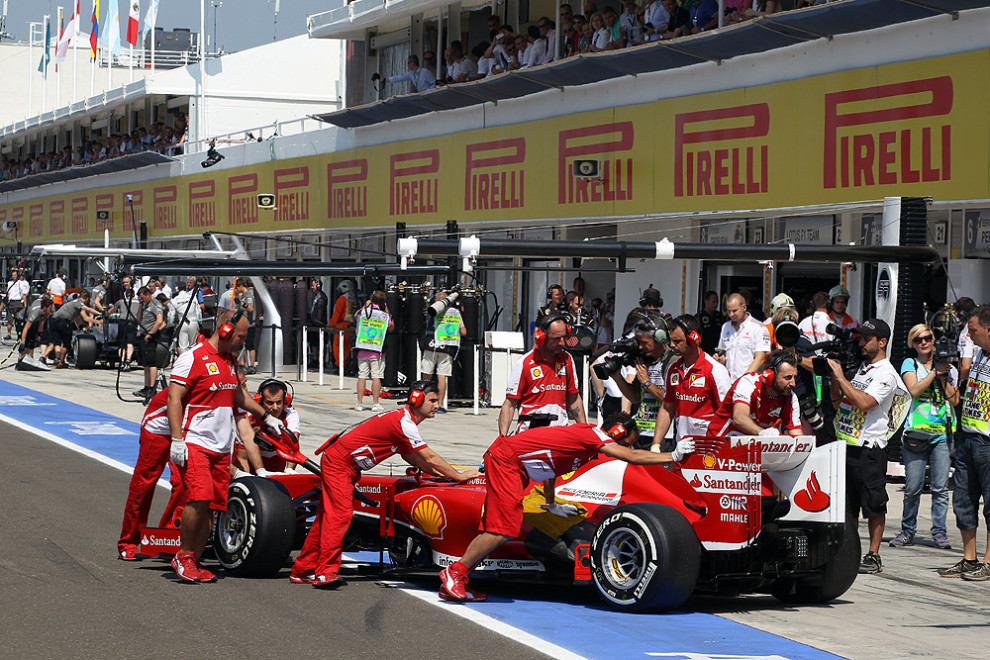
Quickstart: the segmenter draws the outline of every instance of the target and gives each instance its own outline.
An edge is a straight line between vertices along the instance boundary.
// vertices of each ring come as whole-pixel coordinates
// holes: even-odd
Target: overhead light
[[[225,158],[225,156],[219,153],[215,148],[215,141],[209,143],[209,148],[207,154],[207,158],[201,163],[203,168],[208,168],[215,165]]]

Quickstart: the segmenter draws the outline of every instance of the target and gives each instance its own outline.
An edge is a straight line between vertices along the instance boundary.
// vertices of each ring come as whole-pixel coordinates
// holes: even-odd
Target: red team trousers
[[[151,434],[142,426],[139,439],[139,454],[129,487],[129,492],[125,507],[121,533],[118,545],[119,550],[128,545],[140,545],[141,528],[147,526],[147,522],[156,484],[169,460],[171,440],[169,436]],[[184,503],[184,490],[174,470],[171,478],[172,492],[169,502],[164,511],[160,526],[164,527],[168,525],[169,513],[178,505]]]
[[[353,491],[362,474],[349,455],[331,457],[327,451],[321,458],[322,485],[321,502],[314,521],[302,548],[292,568],[292,573],[296,575],[324,575],[331,579],[339,574],[344,537],[351,523],[353,515]]]

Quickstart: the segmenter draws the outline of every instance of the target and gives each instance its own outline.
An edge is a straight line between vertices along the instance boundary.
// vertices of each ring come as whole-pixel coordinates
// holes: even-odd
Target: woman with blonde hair
[[[902,455],[905,468],[905,484],[901,531],[889,544],[893,547],[912,546],[917,528],[917,516],[925,478],[926,466],[930,465],[932,502],[931,516],[932,524],[931,532],[936,546],[943,549],[952,549],[946,534],[946,517],[949,503],[948,478],[950,463],[949,437],[954,423],[953,407],[959,403],[958,372],[946,359],[935,362],[935,338],[931,327],[922,323],[911,328],[908,334],[908,346],[914,349],[918,357],[906,358],[901,367],[902,378],[914,400],[906,422],[902,440]]]

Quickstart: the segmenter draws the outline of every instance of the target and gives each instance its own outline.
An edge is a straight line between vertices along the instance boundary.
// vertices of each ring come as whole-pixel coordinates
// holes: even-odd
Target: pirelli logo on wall
[[[391,215],[399,215],[436,214],[439,209],[439,189],[440,149],[431,149],[390,155],[390,192],[389,211]]]
[[[633,159],[630,153],[634,145],[635,130],[633,121],[625,121],[564,130],[558,133],[558,204],[580,204],[602,202],[633,201]],[[596,179],[573,177],[573,160],[595,158],[601,162],[600,176]]]
[[[331,163],[327,164],[327,188],[328,218],[334,219],[343,218],[363,218],[368,216],[368,158],[362,158]]]
[[[848,90],[825,95],[824,188],[843,188],[945,181],[951,180],[951,126],[947,118],[953,107],[954,92],[952,79],[947,76]],[[933,117],[945,120],[932,122]]]
[[[464,206],[464,210],[492,210],[525,207],[525,180],[526,138],[520,137],[501,140],[469,144],[466,148]]]
[[[770,106],[766,102],[748,105],[676,114],[674,122],[674,197],[743,195],[769,192],[769,153]]]

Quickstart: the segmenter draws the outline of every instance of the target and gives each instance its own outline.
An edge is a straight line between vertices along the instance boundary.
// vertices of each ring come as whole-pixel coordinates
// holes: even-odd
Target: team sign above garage
[[[101,235],[106,226],[119,236],[130,235],[131,210],[125,196],[133,195],[134,219],[147,222],[152,236],[197,234],[205,230],[262,231],[302,228],[390,226],[399,220],[414,223],[634,215],[663,212],[772,208],[881,199],[888,195],[930,195],[940,200],[990,199],[987,154],[990,149],[990,127],[985,109],[990,103],[990,50],[854,70],[762,86],[663,100],[644,104],[295,159],[44,198],[0,207],[0,220],[19,220],[29,242]],[[599,170],[597,179],[574,176],[575,160],[595,160]],[[258,209],[259,193],[275,193],[276,209]]]

